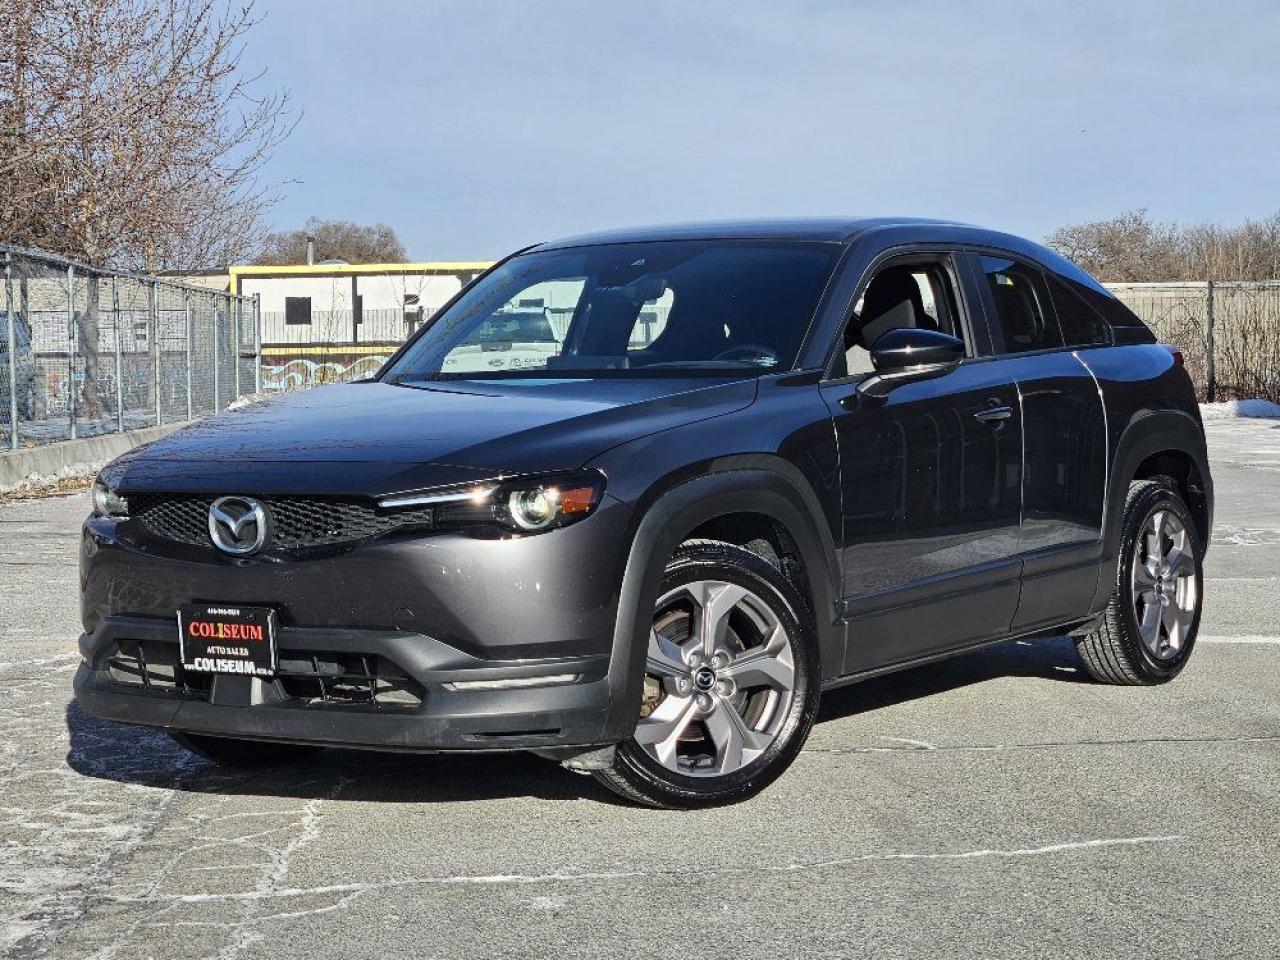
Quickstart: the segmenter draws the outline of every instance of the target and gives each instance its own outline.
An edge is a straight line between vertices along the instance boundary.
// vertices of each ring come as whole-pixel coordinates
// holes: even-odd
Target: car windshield
[[[502,264],[469,287],[380,377],[386,383],[447,379],[689,375],[734,373],[750,375],[790,368],[835,263],[838,246],[824,243],[709,240],[611,244],[522,254]]]

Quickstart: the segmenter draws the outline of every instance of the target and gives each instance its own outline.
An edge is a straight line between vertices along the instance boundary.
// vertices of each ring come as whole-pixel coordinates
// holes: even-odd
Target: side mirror
[[[859,391],[870,396],[884,396],[895,386],[907,382],[938,377],[951,372],[965,356],[964,341],[940,331],[918,328],[900,328],[886,332],[875,341],[871,349],[871,362],[876,374],[861,383]]]

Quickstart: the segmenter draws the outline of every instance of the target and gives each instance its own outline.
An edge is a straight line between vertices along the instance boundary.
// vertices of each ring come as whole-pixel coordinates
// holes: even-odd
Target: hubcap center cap
[[[704,666],[695,671],[693,677],[695,687],[700,691],[707,692],[713,689],[716,684],[716,674],[714,670],[709,667]]]

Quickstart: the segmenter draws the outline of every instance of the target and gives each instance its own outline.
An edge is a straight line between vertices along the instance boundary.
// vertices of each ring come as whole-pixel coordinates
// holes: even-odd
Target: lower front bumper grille
[[[307,705],[412,710],[421,705],[425,696],[424,687],[385,656],[315,651],[281,650],[275,684],[284,698]],[[104,663],[112,683],[139,688],[148,695],[182,697],[208,700],[212,686],[212,675],[184,670],[180,665],[177,643],[122,639],[117,642]]]
[[[426,694],[421,684],[406,675],[390,661],[382,657],[353,654],[318,653],[298,659],[295,652],[281,652],[276,681],[291,698],[313,703],[334,704],[369,704],[381,707],[417,708]]]

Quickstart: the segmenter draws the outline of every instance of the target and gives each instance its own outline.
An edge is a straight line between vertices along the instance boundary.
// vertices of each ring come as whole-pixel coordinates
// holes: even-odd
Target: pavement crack
[[[1103,849],[1178,843],[1190,839],[1183,835],[1152,835],[1059,842],[1035,847],[989,848],[955,851],[892,852],[864,854],[796,863],[743,867],[717,867],[612,871],[560,872],[541,874],[506,874],[418,877],[367,883],[350,883],[301,888],[267,888],[221,893],[156,895],[139,897],[103,896],[105,902],[168,908],[175,906],[246,901],[257,906],[265,902],[329,896],[337,901],[314,908],[267,913],[247,911],[240,922],[229,926],[236,928],[266,922],[329,913],[347,907],[356,899],[370,893],[431,886],[501,886],[612,882],[659,878],[721,878],[764,874],[788,874],[829,870],[869,863],[901,861],[967,861],[1000,858],[1017,858],[1063,855]],[[198,921],[186,919],[172,922],[158,921],[149,926],[184,926],[205,925]],[[228,926],[222,921],[216,921],[218,927]]]
[[[798,759],[820,755],[846,755],[870,753],[900,753],[904,754],[1051,750],[1088,747],[1129,746],[1143,745],[1280,743],[1280,735],[1262,735],[1256,736],[1194,737],[1161,737],[1066,741],[1050,741],[1039,743],[937,745],[891,737],[880,738],[916,745],[896,747],[888,746],[839,747],[805,746]]]

